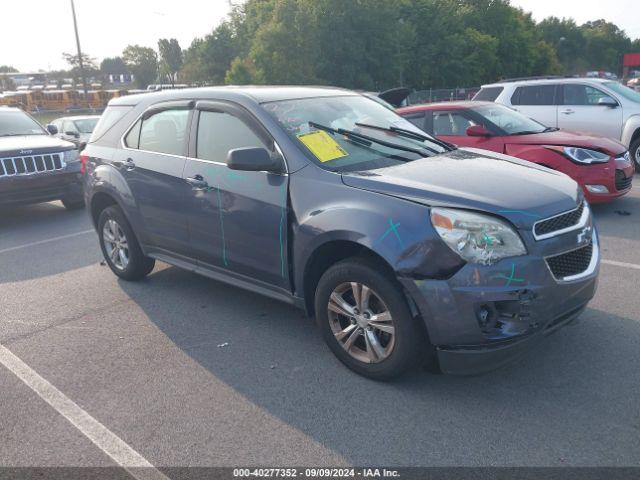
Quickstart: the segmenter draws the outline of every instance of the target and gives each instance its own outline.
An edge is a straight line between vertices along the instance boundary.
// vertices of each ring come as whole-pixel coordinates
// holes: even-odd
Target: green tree
[[[0,73],[18,73],[18,70],[11,66],[7,65],[1,65],[0,68]]]
[[[158,43],[158,47],[160,55],[160,70],[169,80],[172,86],[174,86],[177,80],[177,76],[183,64],[183,57],[182,50],[177,39],[173,38],[171,39],[160,39]]]
[[[122,57],[114,57],[112,58],[106,58],[101,62],[100,67],[100,72],[104,75],[108,75],[112,74],[115,75],[126,74],[130,72],[127,66]]]
[[[156,81],[158,74],[158,61],[156,52],[150,48],[137,45],[129,45],[123,52],[122,57],[125,63],[131,72],[135,77],[136,82],[139,88],[145,88],[150,84]]]

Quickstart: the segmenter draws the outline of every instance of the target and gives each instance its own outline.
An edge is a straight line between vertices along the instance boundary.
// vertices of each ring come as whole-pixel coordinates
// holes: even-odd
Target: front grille
[[[20,157],[0,158],[0,177],[23,175],[28,175],[46,172],[50,172],[63,169],[65,166],[62,153],[57,153],[53,154],[39,155]]]
[[[540,222],[536,223],[534,227],[534,233],[538,236],[544,235],[576,225],[579,222],[584,210],[585,206],[583,201],[577,209]]]
[[[615,182],[616,190],[621,191],[625,190],[631,187],[632,183],[633,176],[630,176],[628,179],[625,175],[624,171],[620,170],[616,170],[615,175]]]
[[[570,252],[547,258],[546,261],[552,273],[556,279],[561,280],[564,278],[582,273],[587,270],[591,261],[593,253],[593,245],[591,242],[590,244]]]

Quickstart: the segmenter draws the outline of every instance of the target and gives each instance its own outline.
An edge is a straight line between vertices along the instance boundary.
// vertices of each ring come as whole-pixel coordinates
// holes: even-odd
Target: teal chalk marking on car
[[[491,278],[499,278],[506,279],[507,281],[505,285],[505,287],[509,287],[513,283],[524,283],[526,279],[520,278],[516,278],[515,275],[516,267],[515,263],[512,263],[511,270],[511,272],[509,276],[502,274],[495,275],[495,276]]]
[[[218,203],[220,223],[221,228],[222,242],[222,248],[223,262],[225,266],[228,266],[228,262],[225,237],[224,224],[223,211],[222,206],[220,189],[218,184],[218,186],[216,186]]]
[[[399,226],[400,228],[400,223],[394,223],[392,218],[389,218],[389,227],[385,232],[378,240],[380,242],[384,241],[384,240],[389,234],[394,233],[397,239],[400,246],[403,247],[403,243],[398,231]]]
[[[528,216],[534,218],[542,218],[540,215],[520,210],[500,210],[496,213],[507,214],[509,213],[514,214],[520,214],[526,216]]]

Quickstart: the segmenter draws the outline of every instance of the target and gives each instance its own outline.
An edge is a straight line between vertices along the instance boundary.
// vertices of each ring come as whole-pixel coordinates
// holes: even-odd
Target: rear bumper
[[[63,171],[30,175],[0,178],[0,205],[32,204],[64,199],[79,199],[83,197],[82,176],[80,172],[80,165],[75,163],[67,166]]]
[[[491,266],[485,266],[468,264],[448,280],[419,280],[400,278],[401,282],[414,302],[425,323],[430,342],[435,348],[442,373],[454,374],[477,374],[495,369],[511,361],[528,350],[535,348],[544,337],[577,319],[596,293],[599,269],[599,252],[597,235],[593,233],[594,250],[591,267],[578,278],[568,281],[555,279],[543,258],[532,255],[503,260]]]

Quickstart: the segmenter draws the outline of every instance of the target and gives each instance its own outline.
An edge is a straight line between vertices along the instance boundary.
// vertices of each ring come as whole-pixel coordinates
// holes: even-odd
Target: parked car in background
[[[631,188],[634,168],[626,147],[616,140],[560,130],[554,127],[547,127],[503,105],[488,102],[469,101],[419,105],[397,109],[398,113],[422,130],[440,139],[460,146],[480,148],[521,158],[567,174],[581,185],[589,203],[600,203],[610,201],[629,192]]]
[[[614,81],[592,78],[553,78],[541,80],[529,80],[507,81],[483,86],[473,100],[494,101],[511,107],[547,126],[593,134],[619,140],[629,149],[631,157],[635,164],[636,170],[640,172],[640,93]]]
[[[99,114],[90,116],[72,116],[59,118],[51,122],[46,128],[49,132],[62,139],[74,143],[80,150],[85,146],[100,118]]]
[[[17,108],[0,107],[0,207],[19,204],[37,203],[61,200],[67,209],[83,208],[84,204],[82,185],[81,165],[78,151],[74,144],[52,136],[28,114]]]
[[[440,368],[447,373],[475,373],[500,366],[550,333],[577,318],[595,293],[599,264],[598,238],[589,208],[578,185],[565,175],[518,159],[482,150],[457,149],[424,133],[386,107],[363,96],[342,89],[301,87],[221,87],[167,91],[112,100],[84,152],[86,198],[106,262],[115,274],[125,280],[140,280],[152,271],[156,259],[302,307],[315,317],[329,347],[346,366],[361,374],[378,379],[391,378],[422,361],[437,358]]]

